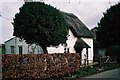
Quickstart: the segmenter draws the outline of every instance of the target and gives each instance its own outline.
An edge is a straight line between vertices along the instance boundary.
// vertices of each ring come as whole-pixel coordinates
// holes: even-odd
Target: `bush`
[[[84,67],[80,68],[81,69],[77,71],[74,75],[78,76],[76,77],[80,77],[87,76],[93,74],[97,72],[97,68],[92,66],[88,66]]]
[[[113,58],[115,58],[115,59],[120,65],[120,46],[118,45],[114,45],[109,47],[108,48],[106,52],[106,55],[108,55]]]
[[[106,70],[104,71],[112,69],[119,67],[119,64],[115,63],[105,63],[103,66],[103,70]]]
[[[75,73],[69,74],[71,73],[67,73],[63,76],[66,77],[70,77],[71,79],[72,76],[76,76],[76,78],[84,77],[90,75],[101,72],[112,69],[120,67],[120,65],[116,63],[104,63],[102,67],[104,68],[100,69],[98,64],[91,66],[82,67],[77,71]]]
[[[3,78],[46,78],[46,79],[51,77],[55,77],[56,78],[60,76],[62,76],[66,73],[72,73],[78,70],[79,70],[80,65],[79,54],[75,53],[63,54],[62,53],[58,54],[57,53],[55,54],[26,54],[22,55],[16,54],[6,54],[2,55],[2,59],[3,65],[2,70],[3,68],[2,72]]]

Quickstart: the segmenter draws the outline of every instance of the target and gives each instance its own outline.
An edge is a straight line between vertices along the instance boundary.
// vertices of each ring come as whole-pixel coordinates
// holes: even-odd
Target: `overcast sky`
[[[90,29],[96,26],[97,26],[97,24],[100,20],[103,15],[103,11],[104,13],[110,6],[118,3],[120,1],[118,0],[70,0],[70,2],[69,4],[69,0],[45,0],[45,3],[50,4],[58,9],[60,9],[62,11],[75,14],[86,26]],[[13,36],[13,28],[11,23],[16,13],[19,12],[19,8],[25,3],[21,0],[9,0],[9,3],[8,0],[2,0],[0,3],[0,16],[1,14],[0,21],[0,43],[4,43],[7,40],[13,37],[12,34]]]

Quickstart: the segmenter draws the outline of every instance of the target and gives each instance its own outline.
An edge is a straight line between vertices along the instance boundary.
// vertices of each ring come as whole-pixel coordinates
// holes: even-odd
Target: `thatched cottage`
[[[83,22],[78,19],[78,17],[77,17],[73,14],[68,13],[64,13],[62,12],[67,23],[67,25],[69,28],[68,38],[66,42],[68,44],[66,45],[61,44],[56,47],[47,47],[48,52],[49,54],[54,53],[79,53],[81,57],[81,59],[88,58],[86,59],[90,60],[89,62],[93,60],[93,34],[86,26]],[[20,38],[15,38],[15,37],[5,42],[6,53],[22,53],[27,54],[28,52],[28,44],[25,43],[25,41],[22,41],[22,42],[18,39]],[[41,47],[36,47],[35,51],[36,49],[35,53],[43,53],[43,49],[42,51]]]

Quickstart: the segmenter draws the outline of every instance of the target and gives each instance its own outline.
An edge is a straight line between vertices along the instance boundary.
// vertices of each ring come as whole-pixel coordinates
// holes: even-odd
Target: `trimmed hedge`
[[[80,58],[79,54],[75,53],[65,53],[67,54],[60,53],[57,53],[53,54],[26,54],[22,55],[16,54],[6,54],[2,55],[2,60],[3,64],[2,71],[3,79],[6,78],[42,78],[46,79],[44,78],[57,77],[62,76],[66,73],[71,73],[79,70],[80,66]]]

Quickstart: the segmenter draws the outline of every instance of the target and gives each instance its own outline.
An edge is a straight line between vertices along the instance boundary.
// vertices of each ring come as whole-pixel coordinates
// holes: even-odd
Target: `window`
[[[67,53],[69,53],[69,48],[67,48]]]
[[[64,48],[64,53],[66,53],[66,48]]]
[[[11,48],[11,54],[14,54],[14,46],[10,46]]]
[[[23,53],[23,49],[22,46],[19,46],[19,54],[22,54]]]
[[[70,53],[69,50],[69,48],[64,48],[64,53]]]

